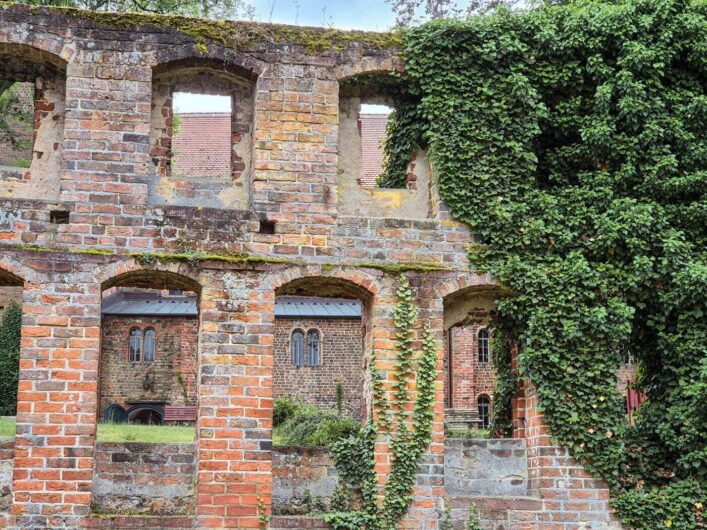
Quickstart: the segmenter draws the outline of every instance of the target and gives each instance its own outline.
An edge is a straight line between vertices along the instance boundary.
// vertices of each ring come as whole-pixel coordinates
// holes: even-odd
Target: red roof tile
[[[172,141],[173,157],[173,172],[174,176],[191,177],[218,177],[229,178],[231,174],[231,113],[185,113],[179,115],[181,119],[181,126]]]
[[[383,155],[381,144],[385,136],[386,127],[388,120],[388,115],[384,114],[370,114],[362,113],[359,118],[361,138],[362,154],[361,183],[362,187],[367,188],[374,188],[376,185],[376,179],[382,173]]]

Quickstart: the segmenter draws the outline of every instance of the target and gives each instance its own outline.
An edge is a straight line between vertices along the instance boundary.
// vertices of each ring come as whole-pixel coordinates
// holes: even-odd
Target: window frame
[[[156,329],[152,326],[148,326],[142,331],[143,335],[142,362],[145,363],[152,363],[156,362],[157,358],[156,354],[157,352],[157,333]],[[152,340],[153,342],[152,346],[153,348],[152,355],[152,359],[147,360],[147,347],[148,333],[152,332],[153,336]]]
[[[290,333],[290,352],[292,366],[299,367],[305,366],[306,342],[306,334],[304,330],[300,328],[294,328]],[[295,334],[297,333],[301,335],[301,352],[299,352],[299,357],[295,349]],[[298,358],[300,361],[298,364]]]
[[[307,330],[306,339],[306,345],[305,349],[306,353],[306,357],[305,361],[306,365],[312,367],[321,366],[322,362],[322,353],[321,349],[322,341],[322,335],[320,330],[316,328],[311,328]],[[316,335],[316,343],[317,348],[316,355],[316,363],[313,362],[312,359],[310,339],[310,335]]]
[[[128,339],[127,352],[128,362],[132,364],[136,364],[142,362],[143,354],[143,331],[138,327],[131,327],[128,334]],[[139,349],[135,355],[134,348],[134,343],[136,342]],[[139,337],[137,341],[134,340],[134,336]],[[135,335],[136,332],[139,335]]]
[[[491,400],[489,396],[485,394],[480,394],[477,398],[476,402],[477,404],[477,409],[481,423],[482,428],[487,429],[491,426]],[[482,405],[485,410],[485,414],[482,414]]]
[[[477,361],[481,364],[489,364],[491,356],[490,341],[490,334],[487,327],[483,327],[478,330],[476,340],[477,338]],[[482,332],[484,335],[482,338]]]

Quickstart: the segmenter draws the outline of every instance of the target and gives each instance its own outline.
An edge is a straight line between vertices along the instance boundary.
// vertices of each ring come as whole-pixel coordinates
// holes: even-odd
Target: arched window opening
[[[142,345],[142,333],[140,329],[135,328],[130,331],[129,340],[129,361],[132,363],[139,362],[141,361]]]
[[[297,329],[292,332],[291,340],[292,356],[292,361],[293,365],[299,367],[304,366],[304,348],[305,350],[304,342],[305,338],[304,333],[302,330]]]
[[[144,346],[143,350],[145,362],[155,362],[156,338],[156,334],[155,329],[149,328],[145,330],[144,339]]]
[[[490,350],[489,334],[487,329],[484,328],[478,331],[478,347],[477,345],[478,353],[478,363],[488,363],[490,358],[489,354]]]
[[[489,397],[485,395],[479,396],[477,401],[479,418],[481,423],[482,428],[487,429],[490,425],[490,401]]]
[[[310,366],[318,366],[321,364],[320,353],[320,336],[319,331],[315,329],[310,329],[307,334],[307,343],[308,357],[307,364]]]

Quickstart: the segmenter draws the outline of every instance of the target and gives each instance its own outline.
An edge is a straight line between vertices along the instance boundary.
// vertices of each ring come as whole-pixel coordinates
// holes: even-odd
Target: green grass
[[[154,443],[191,443],[195,441],[195,426],[171,426],[149,425],[115,424],[101,423],[97,425],[97,442],[131,442]]]
[[[448,438],[480,439],[487,439],[491,438],[491,433],[490,429],[451,429],[445,428],[445,436]]]
[[[15,419],[14,417],[0,417],[0,437],[10,437],[15,436],[16,432]]]

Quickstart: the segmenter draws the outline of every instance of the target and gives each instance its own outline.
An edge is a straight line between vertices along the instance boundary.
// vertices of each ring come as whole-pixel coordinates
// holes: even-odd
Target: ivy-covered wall
[[[615,505],[628,528],[697,528],[704,525],[703,507],[707,474],[707,326],[706,207],[707,173],[707,4],[678,0],[630,0],[611,3],[587,1],[512,13],[504,11],[463,21],[438,21],[407,33],[404,56],[414,102],[404,99],[389,131],[386,183],[393,186],[403,178],[399,170],[412,142],[428,144],[441,195],[457,219],[463,220],[481,239],[468,253],[475,268],[489,271],[515,294],[498,303],[498,335],[518,345],[520,373],[531,380],[553,436],[590,470],[606,479],[612,487]],[[634,427],[626,427],[614,376],[628,350],[640,363],[640,387],[647,397]],[[502,397],[509,403],[513,390],[506,383]]]

